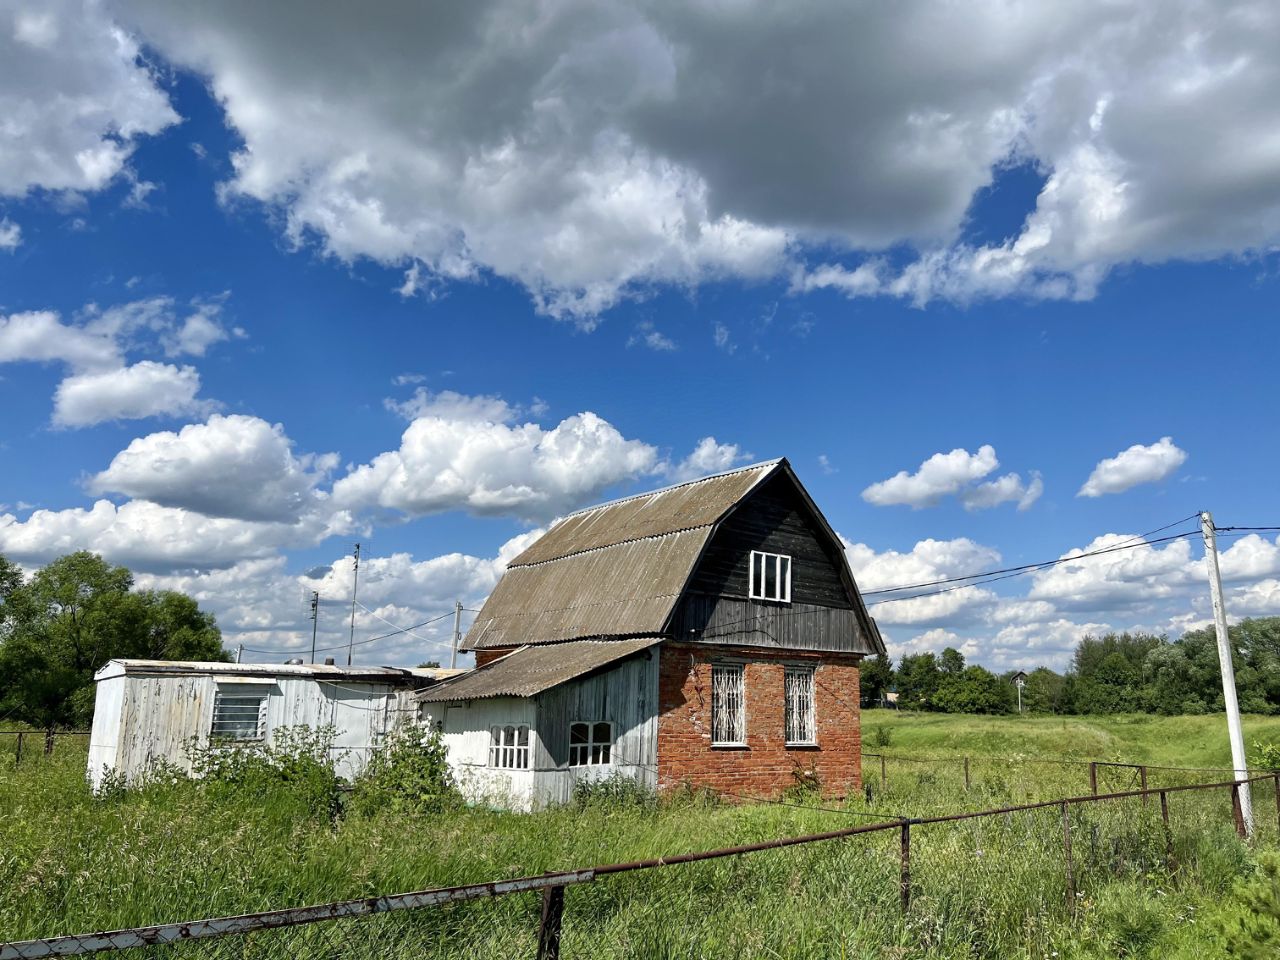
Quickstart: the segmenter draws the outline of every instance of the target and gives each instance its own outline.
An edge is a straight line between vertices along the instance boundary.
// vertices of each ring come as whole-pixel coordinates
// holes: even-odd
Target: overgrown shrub
[[[1252,744],[1252,755],[1249,759],[1253,767],[1270,770],[1280,770],[1280,744],[1255,740]]]
[[[363,774],[356,780],[351,798],[351,809],[366,816],[380,812],[405,813],[435,813],[460,803],[460,796],[447,760],[447,752],[438,732],[427,730],[414,722],[398,727],[371,759]]]
[[[578,808],[621,807],[651,807],[656,805],[656,799],[652,791],[634,778],[616,771],[607,777],[596,780],[580,779],[574,785],[572,804]]]
[[[309,814],[333,819],[341,809],[341,782],[333,767],[337,759],[332,750],[336,732],[332,726],[316,728],[299,726],[276,728],[269,743],[228,742],[214,739],[205,742],[191,741],[186,748],[193,775],[209,790],[224,791],[233,797],[263,801],[284,789],[299,801]]]
[[[883,724],[878,724],[873,730],[872,740],[874,747],[882,749],[891,746],[892,738],[892,734],[890,728]]]
[[[1260,856],[1257,871],[1251,878],[1237,882],[1233,890],[1232,905],[1237,908],[1218,924],[1229,949],[1229,955],[1244,960],[1270,960],[1280,954],[1280,855],[1267,853]]]

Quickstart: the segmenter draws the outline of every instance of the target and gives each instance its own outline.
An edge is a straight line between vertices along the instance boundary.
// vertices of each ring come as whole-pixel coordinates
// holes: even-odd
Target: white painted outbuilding
[[[269,743],[282,727],[334,728],[333,754],[337,772],[349,780],[363,770],[371,755],[398,724],[416,718],[418,708],[413,694],[458,671],[430,669],[354,668],[315,664],[244,664],[113,659],[95,674],[96,700],[87,771],[95,791],[109,771],[132,783],[162,760],[189,772],[188,744],[207,744],[211,737],[238,744]]]

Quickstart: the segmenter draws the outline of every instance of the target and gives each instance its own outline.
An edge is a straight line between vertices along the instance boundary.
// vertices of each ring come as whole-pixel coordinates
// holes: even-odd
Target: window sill
[[[817,750],[821,748],[817,742],[787,742],[784,749],[793,750]]]
[[[716,750],[750,750],[748,744],[744,743],[713,743],[711,745],[711,749]]]

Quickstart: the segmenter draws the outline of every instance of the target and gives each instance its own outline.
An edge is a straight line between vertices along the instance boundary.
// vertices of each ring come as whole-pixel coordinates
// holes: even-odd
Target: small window
[[[746,741],[745,722],[744,669],[742,665],[712,665],[712,745],[744,745]]]
[[[494,725],[491,729],[491,740],[489,752],[489,766],[501,769],[529,769],[529,753],[530,731],[527,725],[512,725],[500,726]]]
[[[254,741],[263,739],[266,731],[266,713],[268,693],[245,686],[220,686],[215,693],[212,722],[210,733],[211,738],[238,741]]]
[[[570,727],[569,766],[582,766],[607,764],[611,763],[612,733],[612,724],[608,722],[573,722]]]
[[[750,555],[749,578],[749,598],[786,602],[791,601],[791,558],[786,555],[772,554],[753,550]]]
[[[788,667],[785,671],[785,739],[788,744],[812,744],[816,742],[815,703],[815,678],[814,669],[810,667]]]

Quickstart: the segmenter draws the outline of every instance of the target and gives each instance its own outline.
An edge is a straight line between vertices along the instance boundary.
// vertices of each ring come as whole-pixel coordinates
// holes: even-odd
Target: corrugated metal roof
[[[345,681],[366,680],[382,682],[439,681],[465,671],[434,668],[351,667],[322,664],[261,664],[183,661],[164,661],[120,658],[109,661],[94,676],[95,681],[123,675],[172,676],[211,675],[231,677],[296,677],[318,680]]]
[[[714,524],[753,487],[775,469],[783,461],[773,460],[589,508],[567,516],[510,563],[511,568],[542,563],[583,552]]]
[[[530,697],[633,655],[661,641],[657,636],[636,639],[613,641],[582,640],[548,645],[523,647],[485,666],[415,695],[422,702],[450,702],[508,696]]]

